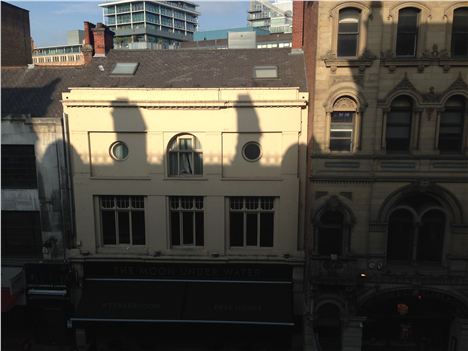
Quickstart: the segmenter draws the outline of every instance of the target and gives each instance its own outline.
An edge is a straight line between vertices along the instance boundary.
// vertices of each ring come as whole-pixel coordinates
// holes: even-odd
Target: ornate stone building
[[[468,121],[467,117],[468,79],[468,2],[324,2],[297,2],[294,6],[296,26],[292,45],[305,51],[310,97],[309,120],[308,259],[307,278],[308,284],[306,341],[309,347],[320,344],[322,350],[468,350]]]

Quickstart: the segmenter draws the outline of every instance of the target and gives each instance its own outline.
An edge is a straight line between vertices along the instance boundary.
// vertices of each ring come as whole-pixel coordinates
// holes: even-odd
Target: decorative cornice
[[[358,57],[354,58],[347,58],[337,57],[336,53],[330,50],[324,55],[321,58],[324,62],[327,68],[331,68],[332,73],[336,71],[338,67],[358,67],[361,72],[365,70],[367,66],[370,67],[375,59],[378,57],[372,53],[368,50],[365,50],[363,54]]]
[[[303,107],[307,105],[307,101],[224,101],[198,101],[186,102],[164,101],[153,102],[151,101],[94,101],[88,100],[78,101],[62,100],[63,105],[69,108],[74,107],[108,108],[113,108],[117,107],[122,108],[164,109],[219,109],[237,107]]]
[[[388,68],[390,72],[394,72],[399,67],[417,67],[420,73],[424,72],[425,67],[432,66],[442,66],[446,72],[453,66],[468,66],[466,59],[460,58],[451,58],[447,49],[439,49],[437,44],[433,44],[432,50],[426,50],[418,57],[397,57],[392,50],[388,50],[385,52],[381,52],[380,59],[383,65]]]

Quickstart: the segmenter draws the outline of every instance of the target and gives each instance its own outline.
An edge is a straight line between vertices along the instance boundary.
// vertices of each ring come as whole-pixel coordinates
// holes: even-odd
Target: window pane
[[[129,212],[123,212],[119,211],[118,213],[117,211],[118,216],[119,236],[119,244],[130,244],[130,227],[129,216]]]
[[[418,239],[417,256],[417,260],[422,261],[441,261],[442,255],[443,239],[445,227],[445,220],[443,215],[438,211],[431,211],[424,216],[422,224],[419,230]]]
[[[179,213],[177,212],[172,212],[171,210],[170,215],[171,235],[171,244],[175,246],[180,245],[180,228]]]
[[[452,55],[455,57],[463,57],[468,56],[468,33],[454,33],[452,36]]]
[[[318,253],[321,255],[329,255],[333,254],[340,255],[342,254],[342,227],[334,228],[320,227],[318,233],[319,231],[318,244]]]
[[[243,217],[244,217],[243,213],[230,212],[230,246],[243,246]]]
[[[263,247],[272,247],[273,245],[274,223],[274,213],[261,213],[260,216],[260,246]]]
[[[116,244],[115,216],[113,211],[101,211],[102,223],[103,241],[104,245],[112,245]]]
[[[37,188],[36,173],[36,164],[34,146],[32,145],[6,145],[2,144],[1,157],[1,178],[2,188],[15,188],[19,189],[24,188]]]
[[[257,213],[253,214],[247,214],[247,225],[246,230],[247,228],[246,241],[246,245],[249,246],[256,246],[257,244],[257,216],[258,218]]]
[[[192,150],[192,139],[190,138],[180,138],[179,141],[179,149],[182,150]]]
[[[333,138],[341,138],[350,139],[352,134],[352,131],[347,131],[331,130],[330,135]]]
[[[411,32],[415,33],[417,31],[418,23],[418,18],[419,10],[414,8],[407,8],[399,11],[398,28],[398,32]]]
[[[27,211],[2,211],[1,226],[1,230],[2,256],[29,256],[27,257],[40,256],[42,253],[42,243],[41,228],[39,212]]]
[[[347,112],[341,111],[343,112],[333,112],[331,118],[331,122],[334,123],[352,123],[354,114],[354,112]]]
[[[389,126],[387,129],[387,138],[396,139],[408,139],[410,134],[410,129],[407,127],[401,126]]]
[[[179,153],[180,159],[180,175],[189,175],[193,174],[193,164],[192,153],[190,152],[181,152]]]
[[[400,210],[393,213],[390,218],[388,226],[388,233],[387,256],[388,260],[397,260],[410,261],[412,257],[412,253],[414,230],[414,224],[413,217],[409,211]]]
[[[195,174],[198,175],[202,175],[203,173],[203,157],[201,153],[196,153],[194,154],[195,160],[195,165],[194,163],[195,170]]]
[[[347,33],[358,33],[359,29],[358,27],[359,25],[357,21],[353,21],[355,22],[340,22],[339,25],[339,32],[340,34]]]
[[[144,211],[136,211],[132,212],[132,241],[134,245],[144,245],[145,243],[145,226]]]
[[[416,34],[412,33],[398,33],[397,35],[396,54],[398,56],[414,56],[416,53],[416,44],[417,38]]]
[[[169,155],[169,175],[178,175],[178,153],[174,152],[170,152]]]
[[[461,125],[463,121],[463,110],[459,111],[447,111],[442,113],[441,120],[441,125],[445,125],[449,124],[451,125],[455,124],[456,125]]]
[[[357,49],[358,35],[356,34],[339,34],[338,37],[338,56],[342,57],[345,56],[356,56],[357,54]]]
[[[204,244],[204,213],[202,212],[197,212],[195,213],[196,235],[196,245],[199,246],[203,246]]]
[[[246,197],[246,208],[249,209],[253,210],[258,209],[258,202],[259,198],[255,197]]]
[[[351,151],[351,140],[341,139],[331,139],[330,142],[330,150],[333,151]]]
[[[194,213],[192,212],[184,212],[182,213],[183,221],[183,244],[186,245],[193,245],[194,243],[194,228],[193,217]]]
[[[438,147],[440,151],[445,152],[460,152],[462,145],[463,123],[463,112],[445,112],[442,116],[440,124],[439,139],[439,143]]]

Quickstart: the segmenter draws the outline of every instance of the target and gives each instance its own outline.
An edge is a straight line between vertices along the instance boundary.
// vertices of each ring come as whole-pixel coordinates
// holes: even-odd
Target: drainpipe
[[[70,225],[69,226],[69,232],[70,236],[69,240],[70,248],[74,248],[76,245],[76,235],[74,215],[74,196],[72,179],[71,172],[72,172],[69,142],[69,130],[68,115],[65,113],[63,113],[62,124],[63,131],[64,149],[64,154],[66,177],[66,190],[68,197],[68,205]]]

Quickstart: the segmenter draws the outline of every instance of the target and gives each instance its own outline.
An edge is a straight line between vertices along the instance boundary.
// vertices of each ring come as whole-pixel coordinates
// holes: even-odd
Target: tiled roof
[[[156,88],[198,88],[249,87],[299,87],[302,91],[306,91],[304,59],[302,54],[291,54],[291,49],[242,49],[235,50],[111,50],[106,58],[93,58],[92,63],[83,67],[60,68],[56,67],[12,68],[2,68],[2,116],[10,116],[29,115],[33,117],[58,117],[62,116],[61,93],[72,87],[133,87]],[[117,62],[139,62],[139,66],[134,76],[127,77],[110,75],[112,70]],[[259,65],[278,65],[278,79],[253,79],[253,68]],[[100,64],[104,70],[99,69]]]

